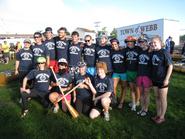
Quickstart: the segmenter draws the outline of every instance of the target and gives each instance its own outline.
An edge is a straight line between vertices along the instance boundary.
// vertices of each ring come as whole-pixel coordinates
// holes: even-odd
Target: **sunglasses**
[[[36,63],[39,64],[46,64],[44,63]]]
[[[34,38],[40,38],[42,36],[34,36]]]
[[[85,42],[90,42],[90,40],[85,40]]]

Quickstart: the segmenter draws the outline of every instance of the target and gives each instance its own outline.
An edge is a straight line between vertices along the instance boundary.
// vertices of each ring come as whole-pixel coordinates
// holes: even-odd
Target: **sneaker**
[[[53,109],[53,113],[58,113],[59,107],[54,107]]]
[[[120,103],[118,106],[119,109],[122,109],[123,107],[123,103]]]
[[[27,115],[28,111],[29,110],[24,110],[22,113],[21,118],[25,117]]]
[[[104,117],[105,121],[110,121],[110,117],[108,112],[104,112]]]
[[[136,105],[133,105],[131,109],[131,111],[136,111]]]
[[[129,105],[130,109],[132,106],[132,102],[130,102]]]
[[[137,115],[141,115],[142,111],[143,112],[142,108],[141,110],[137,112]]]
[[[140,115],[143,117],[147,115],[147,112],[146,111],[142,111]]]
[[[20,98],[19,101],[20,104],[22,104],[22,98]]]

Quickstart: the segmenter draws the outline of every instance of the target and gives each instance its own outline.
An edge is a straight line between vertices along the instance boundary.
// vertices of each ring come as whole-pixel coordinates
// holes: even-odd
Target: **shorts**
[[[136,80],[137,86],[141,86],[145,88],[148,88],[152,86],[152,82],[150,78],[147,76],[138,76]]]
[[[87,67],[86,73],[87,73],[93,76],[96,74],[96,70],[95,67]]]
[[[133,71],[127,71],[126,73],[127,77],[127,81],[130,82],[135,83],[136,82],[137,72]]]
[[[71,94],[68,94],[66,97],[67,101],[71,101]],[[64,96],[60,93],[58,93],[59,95],[59,97],[63,97]],[[62,104],[64,102],[65,103],[64,97],[62,100]],[[65,94],[64,93],[64,95],[65,95]]]
[[[165,85],[164,87],[163,82],[157,82],[153,81],[153,85],[154,87],[158,87],[160,89],[167,88],[168,86],[169,85]]]
[[[122,80],[122,81],[126,81],[127,79],[127,74],[125,73],[113,73],[112,78],[118,78]]]

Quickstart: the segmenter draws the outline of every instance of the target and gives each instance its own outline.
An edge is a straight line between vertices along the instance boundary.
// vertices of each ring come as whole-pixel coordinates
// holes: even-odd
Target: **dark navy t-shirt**
[[[138,57],[138,76],[148,76],[148,78],[151,74],[151,53],[148,52],[148,48],[147,50],[141,50]]]
[[[50,61],[51,60],[55,60],[56,58],[55,44],[54,39],[50,39],[52,40],[45,40],[44,44],[47,48],[49,52]]]
[[[34,89],[35,89],[42,92],[49,92],[48,88],[49,89],[50,82],[51,72],[49,69],[45,70],[40,70],[34,69],[30,71],[26,77],[29,79],[27,80],[32,80],[33,78],[34,82]]]
[[[125,50],[123,49],[117,50],[113,50],[112,48],[111,56],[112,64],[113,72],[116,73],[122,73],[126,72],[125,61]]]
[[[97,95],[101,95],[107,92],[112,92],[113,94],[113,82],[112,78],[111,78],[107,76],[106,77],[102,79],[97,76],[96,76],[94,80],[94,86],[97,92]]]
[[[65,40],[67,39],[63,40],[59,40],[61,39],[59,37],[55,37],[57,38],[53,38],[55,39],[56,49],[56,53],[57,61],[62,58],[66,59],[68,62],[68,55],[69,41]]]
[[[106,63],[107,64],[108,72],[112,72],[112,68],[111,55],[111,47],[108,45],[104,46],[97,46],[96,49],[96,57],[97,61],[101,61]]]
[[[87,67],[95,67],[96,60],[95,45],[93,44],[90,46],[85,45],[83,50],[84,60],[87,64]]]
[[[135,46],[134,48],[128,48],[130,47],[125,48],[126,53],[125,57],[126,55],[126,67],[128,71],[137,71],[138,62],[137,61],[139,53],[141,49],[139,46]]]
[[[20,62],[19,65],[19,69],[17,70],[22,71],[30,71],[33,67],[33,53],[31,49],[27,49],[23,48],[24,49],[20,49],[20,51],[16,53],[16,60]]]
[[[77,97],[76,95],[77,98],[82,100],[90,98],[92,95],[92,94],[89,89],[83,89],[85,88],[81,89],[83,88],[78,88],[76,89],[77,95],[76,93]],[[75,74],[74,81],[75,86],[76,85],[82,82],[85,78],[89,77],[91,80],[92,82],[92,76],[88,74],[83,75],[77,74],[76,76]]]
[[[43,57],[47,58],[45,57],[49,56],[49,52],[47,48],[46,48],[44,44],[39,45],[35,44],[37,45],[32,46],[32,48],[31,48],[33,52],[34,58],[34,64],[35,66],[37,62],[37,58],[42,56]]]
[[[151,57],[152,63],[152,80],[156,82],[163,82],[166,76],[167,72],[168,66],[172,64],[172,60],[170,55],[166,50],[162,49],[161,50],[152,52],[152,59]]]
[[[83,48],[81,47],[81,43],[76,43],[78,44],[71,44],[69,47],[69,52],[68,50],[69,56],[69,66],[75,66],[76,67],[78,63],[78,62],[82,60],[82,52]]]

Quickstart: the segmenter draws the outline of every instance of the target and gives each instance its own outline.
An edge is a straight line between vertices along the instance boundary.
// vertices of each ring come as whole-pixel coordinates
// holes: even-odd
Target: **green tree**
[[[112,31],[110,34],[111,38],[117,38],[117,31],[114,27]]]

